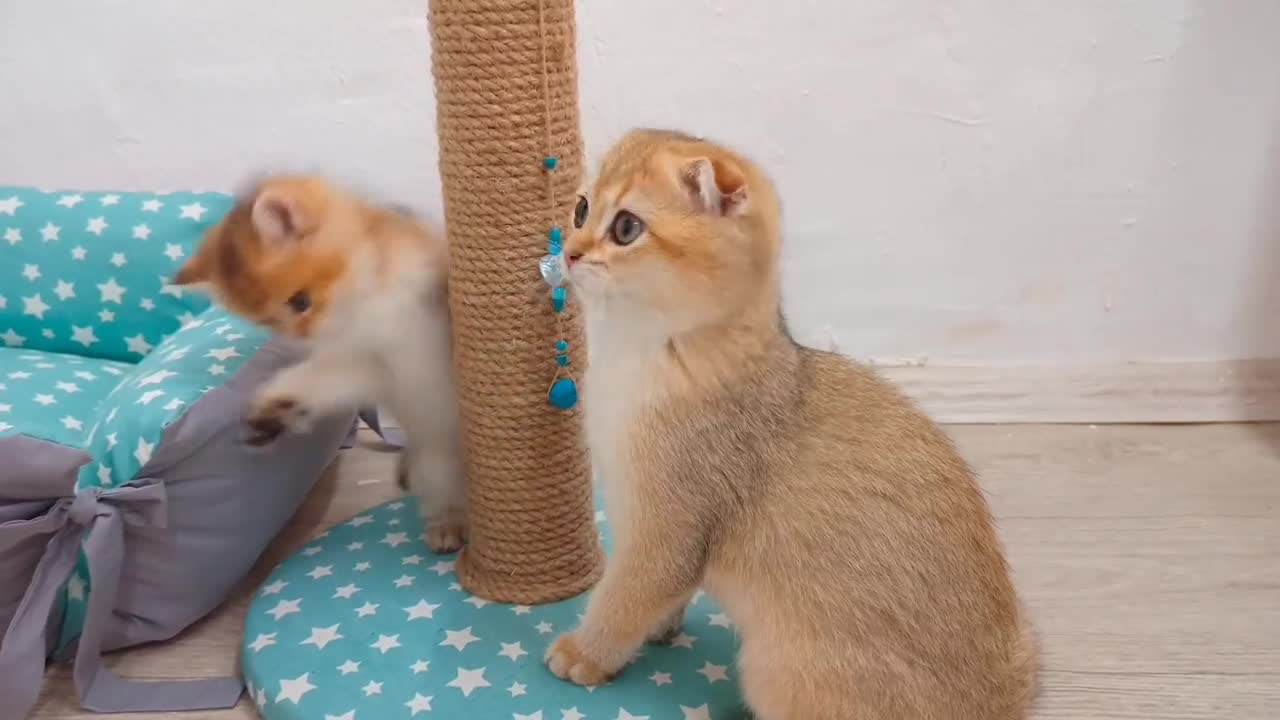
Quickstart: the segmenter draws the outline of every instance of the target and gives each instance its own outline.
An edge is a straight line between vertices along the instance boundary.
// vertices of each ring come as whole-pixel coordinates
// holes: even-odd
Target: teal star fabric
[[[416,502],[408,498],[381,505],[329,530],[279,566],[254,596],[247,614],[241,664],[251,697],[265,720],[365,720],[451,718],[481,718],[485,720],[737,720],[745,716],[733,666],[737,642],[729,619],[701,592],[690,605],[682,631],[669,646],[651,645],[610,684],[589,690],[557,679],[543,664],[543,654],[554,637],[577,626],[587,596],[542,606],[515,606],[490,602],[467,593],[456,580],[454,557],[432,555],[421,541],[422,530]],[[596,513],[607,546],[608,523],[602,511]]]

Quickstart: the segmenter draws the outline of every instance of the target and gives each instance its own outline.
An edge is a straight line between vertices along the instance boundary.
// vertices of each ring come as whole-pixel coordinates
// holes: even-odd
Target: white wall
[[[753,153],[777,173],[788,212],[787,304],[799,335],[863,357],[955,364],[1071,364],[1280,356],[1280,3],[1275,0],[1089,0],[991,3],[972,0],[658,0],[627,3],[584,0],[578,4],[584,132],[593,155],[628,125],[670,125],[724,138]],[[433,107],[423,0],[223,0],[214,4],[152,0],[13,0],[0,4],[0,182],[135,188],[226,188],[259,169],[315,169],[331,172],[428,209],[438,209]]]

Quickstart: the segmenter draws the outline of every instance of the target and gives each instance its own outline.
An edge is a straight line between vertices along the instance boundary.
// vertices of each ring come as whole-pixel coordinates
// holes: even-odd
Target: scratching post
[[[566,224],[575,201],[582,163],[577,94],[576,47],[573,0],[429,0],[429,10],[445,220],[450,244],[451,277],[449,291],[467,463],[470,539],[458,560],[458,577],[469,592],[498,601],[537,604],[564,599],[589,589],[599,576],[603,562],[594,521],[589,463],[580,437],[580,410],[559,410],[548,403],[548,387],[556,371],[553,348],[559,338],[567,341],[579,366],[585,361],[580,325],[571,308],[557,321],[539,275],[539,259],[546,250],[549,229]]]

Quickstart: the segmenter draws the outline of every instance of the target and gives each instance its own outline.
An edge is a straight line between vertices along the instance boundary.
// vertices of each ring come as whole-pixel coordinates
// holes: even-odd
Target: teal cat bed
[[[454,556],[431,555],[421,540],[422,528],[415,500],[408,498],[379,506],[334,527],[278,567],[252,599],[246,620],[241,666],[251,698],[266,720],[389,720],[396,718],[499,720],[728,720],[744,717],[733,664],[737,643],[731,625],[710,599],[700,593],[688,609],[683,630],[670,645],[649,645],[612,683],[589,690],[557,679],[544,665],[543,656],[549,642],[578,623],[587,595],[557,603],[530,607],[489,602],[465,592],[454,574]],[[597,513],[608,548],[608,523]]]

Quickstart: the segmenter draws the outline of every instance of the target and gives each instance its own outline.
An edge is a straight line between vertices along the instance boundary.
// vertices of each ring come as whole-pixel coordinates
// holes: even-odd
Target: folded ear
[[[724,216],[738,215],[745,210],[748,197],[748,191],[745,174],[733,163],[725,159],[701,157],[685,161],[679,169],[679,181],[689,194],[692,201],[701,211]]]
[[[257,232],[264,241],[271,243],[279,243],[296,241],[304,235],[310,225],[311,219],[301,203],[293,194],[282,188],[266,188],[254,200],[251,212],[251,220]]]

